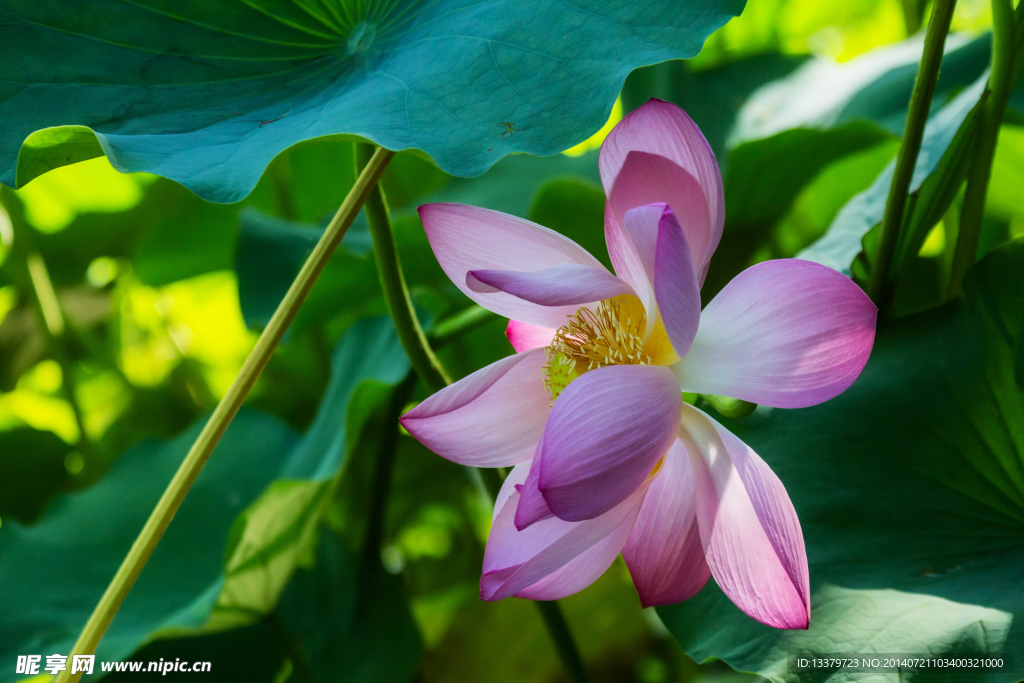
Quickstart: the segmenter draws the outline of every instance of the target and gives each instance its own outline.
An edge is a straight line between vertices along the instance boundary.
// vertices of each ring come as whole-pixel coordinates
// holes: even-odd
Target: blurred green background
[[[405,375],[404,359],[377,317],[385,315],[364,219],[359,219],[321,278],[213,460],[226,464],[207,471],[108,637],[109,653],[213,661],[214,680],[563,681],[565,676],[534,606],[514,598],[493,604],[478,601],[478,579],[491,512],[465,473],[402,434],[383,530],[381,561],[365,555],[375,457],[388,415],[387,390]],[[0,533],[14,535],[3,561],[5,579],[36,582],[8,607],[60,631],[60,623],[33,613],[32,599],[55,590],[85,617],[203,418],[224,394],[293,276],[355,179],[352,143],[324,137],[295,146],[275,159],[250,197],[233,206],[208,203],[163,177],[116,173],[103,157],[50,171],[18,191],[0,189]],[[470,304],[447,280],[431,253],[414,208],[429,201],[456,201],[511,212],[567,234],[606,262],[596,150],[611,124],[652,96],[676,101],[700,124],[718,156],[726,182],[727,226],[703,293],[706,301],[743,268],[764,259],[795,256],[823,235],[849,200],[868,188],[896,154],[909,90],[899,57],[869,78],[838,69],[821,76],[821,87],[851,90],[839,115],[774,110],[753,93],[814,63],[858,65],[908,37],[907,14],[927,10],[896,0],[751,0],[742,15],[711,36],[698,58],[640,69],[630,76],[607,128],[583,144],[554,157],[509,156],[478,179],[451,178],[417,155],[399,153],[383,178],[404,268],[427,329]],[[652,610],[642,610],[621,559],[594,586],[562,602],[595,681],[730,681],[748,678],[715,661],[699,666],[686,657]],[[982,253],[1024,233],[1024,132],[1015,113],[1000,135],[982,240]],[[931,229],[894,300],[899,313],[939,304],[945,292],[956,225],[948,219]],[[990,10],[986,0],[959,0],[952,28],[964,57],[944,70],[936,110],[966,88],[986,67]],[[493,318],[439,352],[456,378],[510,353],[501,319]],[[19,548],[51,571],[42,577],[19,574]],[[891,103],[874,94],[872,107],[856,108],[856,94],[891,86]]]

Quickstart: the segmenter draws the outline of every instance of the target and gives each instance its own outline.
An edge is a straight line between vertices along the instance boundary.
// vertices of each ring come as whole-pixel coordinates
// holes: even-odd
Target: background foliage
[[[787,485],[805,526],[814,595],[812,629],[796,635],[769,630],[738,613],[712,584],[685,605],[643,612],[620,561],[593,587],[564,601],[568,619],[596,681],[740,680],[730,666],[785,680],[784,653],[795,649],[1024,652],[1020,623],[1024,532],[1024,148],[1024,95],[1015,92],[999,140],[980,247],[965,298],[945,304],[966,153],[989,58],[988,2],[961,0],[912,189],[913,207],[897,257],[900,277],[871,361],[855,388],[824,406],[798,411],[764,411],[728,425],[763,455]],[[135,166],[167,175],[118,174],[102,151],[123,168],[134,152],[116,141],[121,119],[100,135],[70,128],[55,147],[38,139],[10,163],[0,195],[0,580],[9,590],[0,619],[0,680],[14,680],[13,657],[24,652],[65,652],[205,418],[223,395],[306,255],[355,179],[351,139],[337,134],[295,144],[300,116],[288,116],[256,130],[271,140],[236,165],[239,178],[211,180],[196,171],[209,157]],[[534,608],[519,600],[479,603],[477,581],[491,512],[465,472],[400,434],[388,506],[379,520],[373,502],[374,468],[395,412],[424,392],[403,382],[409,368],[386,315],[364,218],[346,237],[101,644],[100,658],[213,660],[213,670],[255,681],[555,681],[564,674]],[[801,255],[865,278],[915,73],[921,39],[907,38],[902,3],[892,0],[751,0],[741,16],[714,32],[697,58],[639,68],[626,79],[610,122],[654,96],[680,103],[699,123],[718,156],[726,182],[727,227],[702,294],[707,302],[735,273],[760,260]],[[468,307],[431,255],[414,207],[428,201],[457,201],[511,212],[556,229],[605,259],[596,154],[601,134],[560,155],[508,155],[476,179],[452,177],[418,153],[399,153],[383,177],[403,267],[426,328]],[[593,121],[552,113],[559,134],[515,129],[462,159],[437,132],[421,145],[448,171],[479,171],[508,151],[557,152],[554,140],[580,140],[602,123],[606,108]],[[442,361],[457,378],[510,353],[501,321],[493,318],[439,350]],[[697,52],[698,43],[645,49],[593,26],[616,51],[616,73],[592,63],[593,98],[609,100],[630,67]],[[342,117],[374,74],[351,55],[330,68],[355,69],[342,86],[323,81],[320,105]],[[200,113],[199,137],[239,124],[215,102]],[[83,161],[55,169],[43,152],[84,141]],[[290,102],[264,102],[254,93],[248,124],[278,116]],[[109,93],[93,93],[75,105],[102,120]],[[205,100],[204,86],[184,84],[183,108]],[[499,108],[478,115],[489,125],[514,118]],[[344,132],[393,141],[354,122]],[[212,199],[243,199],[231,205],[207,202],[168,176]],[[575,106],[539,98],[531,107]],[[511,3],[493,3],[513,23]]]

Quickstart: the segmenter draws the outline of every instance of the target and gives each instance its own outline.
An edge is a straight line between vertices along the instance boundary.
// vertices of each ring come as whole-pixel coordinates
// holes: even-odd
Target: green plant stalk
[[[1024,3],[1019,3],[1014,13],[1016,29],[1014,36],[1014,45],[1015,55],[1011,78],[1011,86],[1010,90],[1012,91],[1020,81],[1024,67],[1024,30]]]
[[[450,384],[450,380],[433,351],[418,322],[399,261],[389,214],[382,191],[377,187],[370,195],[366,203],[366,211],[379,275],[386,302],[400,340],[413,369],[432,393],[441,390]],[[555,601],[535,601],[570,677],[576,683],[588,683],[589,679],[573,637],[559,606]],[[481,470],[466,468],[477,487],[483,489],[493,502],[502,482],[493,469]],[[466,320],[457,323],[451,319],[451,327],[464,331],[473,327],[487,317],[471,308]],[[357,167],[361,167],[372,150],[372,145],[357,143],[356,158]],[[450,341],[454,332],[450,329],[445,336],[445,341]]]
[[[394,390],[383,415],[382,434],[375,462],[370,494],[369,510],[362,552],[362,564],[363,578],[374,569],[373,564],[380,564],[384,535],[386,504],[390,490],[399,437],[399,417],[412,395],[417,376],[415,372],[410,372],[407,376]]]
[[[372,240],[374,255],[385,300],[403,348],[414,370],[433,394],[449,384],[450,380],[430,346],[416,316],[401,266],[392,229],[389,211],[382,190],[378,184],[371,192],[366,202],[365,209]],[[356,143],[356,162],[359,169],[364,166],[373,153],[374,146],[366,143]]]
[[[907,119],[883,216],[880,240],[874,266],[868,285],[868,294],[878,307],[882,308],[888,295],[892,263],[901,228],[908,195],[942,61],[945,40],[949,30],[956,0],[936,0],[927,29],[923,51],[909,105]]]
[[[60,367],[62,375],[62,390],[71,408],[79,433],[78,446],[83,458],[84,466],[81,474],[85,476],[95,475],[101,469],[94,446],[87,432],[83,411],[79,402],[73,364],[69,360],[66,345],[67,324],[44,260],[35,247],[34,241],[26,229],[15,236],[14,248],[24,263],[34,295],[35,308],[43,323],[42,327],[54,358]]]
[[[473,305],[460,312],[438,323],[427,336],[430,343],[435,347],[441,347],[468,332],[496,318],[495,314],[478,305]]]
[[[557,650],[572,683],[589,683],[589,676],[583,661],[580,655],[562,610],[557,601],[534,601],[556,645]]]
[[[1008,99],[1013,87],[1014,75],[1018,71],[1014,64],[1014,15],[1011,0],[992,0],[993,30],[991,68],[974,156],[969,169],[960,222],[960,228],[953,260],[948,297],[955,297],[961,293],[966,272],[976,261],[988,187],[999,132]]]
[[[265,366],[311,288],[394,155],[391,151],[380,148],[376,152],[342,204],[286,294],[233,383],[217,407],[163,494],[86,624],[72,650],[72,654],[92,654],[174,516],[185,496]],[[79,680],[81,674],[70,675],[67,668],[56,678],[56,683]]]

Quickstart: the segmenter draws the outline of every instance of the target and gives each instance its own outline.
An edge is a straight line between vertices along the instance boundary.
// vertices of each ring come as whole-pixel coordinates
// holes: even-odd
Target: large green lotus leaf
[[[822,405],[800,410],[762,411],[743,421],[726,421],[727,426],[762,455],[785,484],[802,522],[810,566],[812,611],[809,631],[780,631],[758,624],[734,607],[712,582],[691,601],[658,610],[686,651],[698,660],[716,656],[741,670],[760,672],[774,681],[898,680],[895,674],[841,674],[798,677],[787,672],[787,652],[860,653],[1014,653],[1018,660],[1024,655],[1024,469],[1024,377],[1024,239],[992,252],[969,272],[965,296],[937,309],[904,318],[879,331],[872,357],[860,378],[842,395]],[[919,680],[1008,682],[1019,680],[1019,672],[932,672]]]
[[[253,622],[272,609],[312,534],[324,506],[318,504],[351,452],[368,417],[409,369],[389,319],[360,320],[343,338],[334,353],[331,381],[313,424],[300,439],[274,418],[244,409],[232,423],[108,631],[97,653],[100,659],[124,659],[139,646],[156,637]],[[33,527],[6,521],[0,529],[0,581],[15,587],[0,616],[1,657],[6,660],[27,652],[69,652],[74,639],[202,425],[198,424],[171,442],[146,441],[123,455],[95,486],[56,501]],[[13,668],[0,672],[1,681],[13,680]]]
[[[69,489],[73,481],[65,466],[65,460],[74,449],[51,432],[41,431],[25,427],[0,432],[0,520],[7,522],[14,519],[27,523],[37,518],[50,498]]]
[[[84,6],[61,3],[5,5],[0,15],[0,117],[6,122],[0,137],[0,182],[20,186],[46,169],[98,153],[82,126],[94,130],[100,146],[118,170],[151,172],[175,179],[205,198],[221,202],[237,201],[250,191],[271,159],[281,150],[308,138],[341,133],[367,138],[390,149],[422,149],[451,175],[476,176],[513,151],[549,155],[581,141],[603,124],[628,72],[637,66],[696,55],[707,36],[743,9],[744,0],[695,0],[687,3],[608,0],[480,3],[467,0],[400,0],[389,2],[255,0],[241,4],[148,0],[130,3],[102,0]],[[24,143],[34,131],[57,126],[79,126],[71,131],[44,132]]]

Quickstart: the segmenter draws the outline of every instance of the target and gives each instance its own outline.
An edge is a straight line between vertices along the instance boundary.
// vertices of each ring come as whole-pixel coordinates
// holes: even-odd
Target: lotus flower
[[[677,603],[695,595],[712,575],[723,592],[750,617],[777,628],[808,628],[810,616],[808,564],[799,520],[782,482],[755,452],[706,413],[683,401],[682,392],[721,395],[784,409],[810,406],[834,397],[851,385],[866,363],[874,339],[876,307],[851,280],[822,265],[794,259],[763,261],[739,274],[701,311],[700,288],[724,226],[724,193],[717,161],[695,123],[677,106],[654,99],[620,121],[602,146],[598,163],[606,196],[605,235],[614,275],[575,242],[530,221],[481,208],[441,203],[421,206],[420,215],[433,251],[447,275],[473,301],[510,320],[506,333],[517,353],[482,369],[426,399],[401,418],[408,432],[444,458],[474,467],[512,467],[497,498],[483,565],[481,597],[490,601],[512,596],[550,601],[577,592],[596,580],[622,552],[644,606]]]

